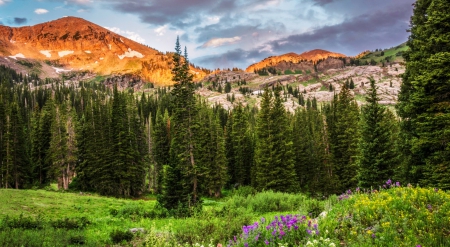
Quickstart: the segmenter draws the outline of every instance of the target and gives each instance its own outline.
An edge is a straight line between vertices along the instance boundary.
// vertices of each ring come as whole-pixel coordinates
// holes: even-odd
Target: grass
[[[386,188],[375,190],[348,192],[339,197],[333,196],[325,200],[317,200],[302,194],[275,193],[270,191],[257,193],[249,187],[244,187],[219,200],[204,197],[203,211],[189,218],[178,218],[166,217],[156,205],[154,195],[148,195],[141,200],[120,199],[75,193],[69,193],[41,190],[16,190],[0,189],[0,246],[107,246],[201,246],[216,246],[219,242],[225,246],[231,239],[233,246],[267,246],[263,241],[268,240],[271,246],[358,246],[450,246],[450,194],[441,190],[395,186],[389,184]],[[132,228],[143,228],[146,232],[130,235],[128,230]]]
[[[390,57],[390,62],[403,62],[404,60],[401,54],[405,51],[409,49],[406,45],[406,43],[403,43],[398,46],[388,49],[383,50],[384,54],[385,55],[381,56],[381,51],[374,52],[370,52],[360,59],[363,62],[369,62],[373,59],[374,60],[379,64],[387,58]]]

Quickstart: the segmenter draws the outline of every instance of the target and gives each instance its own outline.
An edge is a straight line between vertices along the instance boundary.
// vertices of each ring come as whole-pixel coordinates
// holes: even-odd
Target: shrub
[[[133,239],[133,235],[130,231],[126,230],[127,231],[118,230],[114,230],[114,231],[110,233],[110,237],[112,242],[116,244],[124,242],[128,242],[132,240]]]
[[[84,228],[91,223],[86,217],[82,217],[80,218],[70,218],[58,219],[50,222],[50,225],[55,228],[62,229],[72,230],[75,229],[82,229]]]
[[[71,236],[69,239],[69,244],[76,245],[84,245],[86,241],[85,242],[85,237],[82,235],[74,235],[76,236]]]
[[[43,221],[39,216],[35,219],[31,217],[26,217],[22,214],[17,218],[12,218],[8,216],[5,216],[2,221],[2,228],[11,228],[16,229],[14,228],[29,229],[42,229],[43,227]]]

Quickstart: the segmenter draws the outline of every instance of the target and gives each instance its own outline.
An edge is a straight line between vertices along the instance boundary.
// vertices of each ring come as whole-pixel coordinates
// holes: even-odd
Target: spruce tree
[[[326,112],[326,120],[328,128],[328,134],[331,158],[331,162],[334,170],[333,176],[337,176],[332,180],[337,182],[334,193],[339,193],[348,189],[353,188],[357,185],[357,172],[355,160],[357,153],[358,128],[359,116],[358,107],[349,90],[344,83],[338,96],[337,94]]]
[[[169,166],[166,170],[166,176],[163,194],[161,195],[160,200],[165,207],[169,209],[173,209],[190,208],[196,206],[200,203],[199,192],[199,171],[194,154],[195,152],[195,132],[198,125],[197,120],[198,108],[194,92],[195,89],[193,81],[193,75],[189,73],[189,62],[186,47],[185,50],[184,59],[182,59],[179,39],[177,38],[173,60],[174,67],[172,70],[175,84],[171,94],[173,98],[172,105],[172,120],[174,125],[171,143],[171,157],[169,162]],[[172,193],[178,190],[182,188],[176,196]]]
[[[358,143],[359,153],[357,160],[358,170],[358,185],[365,188],[376,187],[382,185],[387,180],[392,178],[394,170],[397,166],[398,160],[398,156],[396,152],[396,141],[392,139],[394,126],[392,126],[393,122],[387,109],[378,103],[379,99],[377,92],[377,88],[373,79],[370,79],[370,86],[366,98],[367,104],[362,107],[361,112],[361,116],[360,131],[361,135]]]
[[[284,107],[280,93],[281,88],[277,87],[274,93],[275,96],[273,100],[270,92],[266,89],[263,96],[260,113],[258,117],[257,128],[257,141],[255,153],[255,177],[258,190],[268,189],[276,191],[289,192],[295,191],[298,188],[296,180],[294,165],[292,143],[290,139],[291,131],[287,113]]]
[[[409,50],[403,53],[406,64],[406,70],[403,76],[403,82],[399,96],[398,113],[403,120],[402,125],[402,131],[405,138],[405,154],[408,158],[405,167],[408,182],[420,183],[426,186],[434,186],[446,189],[450,189],[450,148],[448,140],[450,139],[450,105],[449,107],[450,97],[448,93],[450,89],[450,74],[447,67],[450,62],[450,41],[448,28],[450,21],[450,3],[446,0],[418,0],[414,5],[414,13],[411,19],[411,34],[407,43]]]

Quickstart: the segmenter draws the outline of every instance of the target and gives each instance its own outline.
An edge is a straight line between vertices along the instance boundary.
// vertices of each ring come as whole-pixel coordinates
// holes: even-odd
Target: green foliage
[[[266,189],[278,191],[293,191],[297,188],[297,184],[295,180],[295,175],[293,155],[292,142],[289,138],[291,131],[288,120],[288,114],[284,108],[280,94],[281,89],[277,87],[274,93],[275,97],[273,100],[272,94],[267,87],[264,92],[261,104],[261,109],[259,113],[256,128],[255,165],[253,173],[252,183],[258,190],[262,190]]]
[[[359,154],[357,159],[358,171],[358,183],[360,187],[367,188],[378,186],[388,179],[392,178],[397,167],[399,160],[398,148],[396,144],[396,121],[393,114],[383,106],[379,104],[379,97],[377,93],[377,88],[373,79],[370,79],[370,88],[367,93],[366,100],[368,104],[363,106],[361,110],[361,123],[360,132],[361,136],[359,140]]]
[[[399,96],[398,113],[403,120],[402,129],[405,139],[405,158],[404,170],[407,175],[407,181],[429,186],[437,186],[446,189],[450,189],[450,155],[448,143],[450,124],[449,103],[450,99],[447,95],[449,88],[450,75],[448,71],[448,65],[450,61],[450,40],[448,34],[448,29],[450,5],[448,1],[438,0],[420,0],[414,4],[414,13],[411,19],[411,35],[406,43],[411,49],[403,53],[406,63],[406,70],[403,76],[403,82]]]
[[[126,230],[115,230],[110,233],[110,235],[111,241],[116,244],[127,242],[131,241],[133,239],[133,235],[130,231]]]

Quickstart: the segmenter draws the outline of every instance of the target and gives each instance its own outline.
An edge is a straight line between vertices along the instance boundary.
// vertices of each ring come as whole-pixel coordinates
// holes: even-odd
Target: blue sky
[[[182,46],[187,46],[190,60],[197,65],[211,69],[218,68],[238,67],[243,68],[266,57],[291,52],[301,53],[313,49],[323,49],[352,56],[364,51],[395,46],[406,41],[409,35],[407,31],[415,0],[214,0],[58,0],[0,0],[0,24],[16,27],[32,25],[57,19],[66,16],[77,16],[112,30],[124,36],[164,52],[173,51],[176,37],[180,36]]]

